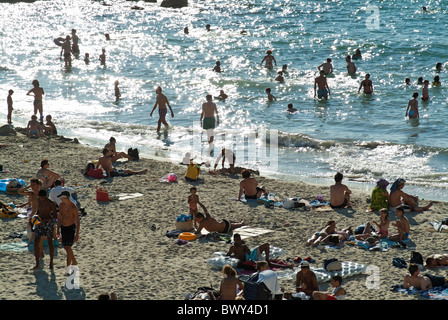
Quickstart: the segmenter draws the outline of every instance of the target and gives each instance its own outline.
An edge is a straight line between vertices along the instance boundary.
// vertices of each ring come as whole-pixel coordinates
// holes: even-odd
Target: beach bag
[[[128,151],[128,155],[132,157],[134,161],[135,160],[139,160],[139,152],[137,148],[129,148]]]
[[[92,169],[87,172],[87,176],[97,179],[104,178],[103,172],[101,168],[97,168],[99,169]]]
[[[187,171],[185,175],[185,179],[188,181],[196,181],[198,178],[200,173],[200,169],[197,165],[192,162],[190,162],[190,164],[188,166]]]
[[[247,280],[241,280],[244,284],[243,297],[246,300],[271,300],[272,296],[271,292],[264,283],[258,283],[257,280],[258,282],[259,273],[257,272]]]
[[[411,254],[410,262],[411,264],[415,263],[416,264],[423,265],[423,259],[422,255],[418,252],[413,251]]]
[[[109,194],[107,190],[103,188],[97,186],[96,193],[96,200],[99,201],[106,202],[110,200]]]
[[[323,268],[327,271],[341,271],[342,269],[342,263],[335,258],[332,258],[324,260],[323,264]]]

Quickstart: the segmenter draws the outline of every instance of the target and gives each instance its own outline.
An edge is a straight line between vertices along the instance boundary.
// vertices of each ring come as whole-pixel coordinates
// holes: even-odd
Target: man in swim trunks
[[[424,83],[424,86],[422,90],[422,101],[428,101],[429,99],[428,87],[429,85],[429,80],[424,80],[423,85]]]
[[[351,207],[350,198],[351,191],[346,185],[342,184],[343,175],[339,172],[334,176],[335,184],[330,187],[330,206],[335,209],[344,208],[346,207],[349,208]]]
[[[347,68],[347,72],[352,75],[355,74],[357,69],[355,65],[351,59],[350,55],[347,55],[346,58],[347,66],[346,66]]]
[[[219,126],[219,116],[216,104],[211,100],[213,99],[212,95],[206,95],[206,102],[202,106],[202,112],[200,117],[201,127],[207,131],[208,138],[208,142],[211,146],[214,140],[214,130],[216,126]],[[215,122],[215,113],[216,115],[216,125]]]
[[[34,113],[32,114],[36,115],[39,110],[40,116],[40,122],[43,123],[43,111],[42,100],[44,93],[45,95],[43,88],[40,87],[39,81],[35,79],[32,83],[33,87],[30,91],[28,91],[26,95],[31,95],[32,92],[34,96],[34,103],[33,101],[34,109]]]
[[[402,287],[405,289],[412,287],[419,290],[425,291],[429,289],[432,289],[433,287],[431,280],[426,276],[421,276],[420,274],[420,270],[418,264],[411,264],[408,269],[409,273],[404,278]]]
[[[200,205],[204,212],[204,214],[199,212],[196,216],[196,220],[199,224],[199,226],[195,232],[195,234],[200,234],[202,229],[209,231],[207,232],[229,233],[233,230],[240,227],[244,225],[244,221],[237,222],[225,219],[219,222],[209,214],[207,210],[203,204],[199,202],[198,204]]]
[[[318,67],[319,72],[321,71],[321,67],[325,74],[329,74],[333,72],[333,68],[332,61],[329,57],[327,60],[327,61],[319,66]]]
[[[57,237],[62,240],[62,244],[67,254],[67,268],[73,265],[78,265],[74,255],[72,248],[73,244],[78,241],[79,236],[80,224],[78,209],[75,204],[70,201],[70,194],[68,191],[64,191],[58,196],[61,200],[61,203],[59,207],[59,212],[57,224]]]
[[[255,200],[261,197],[263,193],[264,194],[267,195],[268,193],[265,187],[258,187],[258,183],[256,179],[251,177],[251,174],[249,170],[243,170],[242,173],[243,180],[240,181],[240,187],[239,191],[238,200],[241,200],[242,195],[244,194],[246,200],[251,199]]]
[[[361,88],[364,88],[363,93],[366,94],[372,94],[373,92],[373,84],[371,80],[370,79],[370,74],[366,74],[365,77],[365,78],[360,84],[358,91],[358,93],[360,92]]]
[[[157,96],[155,104],[152,111],[151,111],[150,115],[152,118],[152,115],[157,106],[159,107],[158,111],[159,113],[159,117],[157,129],[157,133],[161,132],[160,131],[161,126],[162,122],[167,128],[168,124],[165,119],[167,112],[167,106],[166,108],[167,104],[171,112],[171,117],[174,117],[174,114],[167,98],[163,93],[162,95],[162,89],[160,86],[156,88],[156,92]]]
[[[241,234],[235,233],[233,237],[234,243],[229,249],[226,255],[235,257],[239,260],[238,267],[250,269],[254,266],[257,261],[263,260],[268,261],[269,267],[291,268],[295,265],[286,263],[278,263],[271,261],[269,257],[270,251],[270,243],[265,243],[251,250],[241,238]],[[253,263],[246,263],[247,260]],[[265,257],[261,256],[264,252]]]
[[[390,207],[394,208],[398,206],[405,205],[409,206],[412,211],[418,212],[422,212],[429,209],[433,204],[431,201],[427,206],[419,207],[418,197],[410,195],[402,191],[405,185],[406,181],[403,179],[397,179],[392,185],[390,190],[389,203]]]
[[[97,170],[100,166],[106,173],[108,178],[113,177],[121,176],[125,176],[137,174],[143,174],[147,172],[147,169],[136,171],[127,169],[123,170],[118,170],[112,167],[112,151],[108,150],[109,149],[104,148],[102,154],[103,152],[103,156],[99,158],[96,168]]]
[[[62,44],[61,49],[60,56],[61,58],[63,53],[64,55],[64,59],[65,67],[70,66],[71,66],[71,54],[74,54],[72,50],[71,44],[70,41],[71,39],[69,35],[67,35],[66,38],[65,42]]]
[[[38,208],[37,215],[41,218],[41,222],[35,227],[34,234],[34,250],[36,265],[33,270],[40,269],[40,263],[42,244],[42,237],[46,237],[47,239],[50,256],[50,269],[53,269],[54,245],[53,246],[54,228],[54,221],[57,217],[57,212],[55,204],[48,198],[46,190],[41,189],[38,194]]]
[[[315,77],[314,90],[314,98],[316,98],[316,88],[318,88],[317,94],[319,99],[323,98],[327,100],[329,93],[330,95],[330,90],[328,86],[326,77],[325,76],[325,71],[321,69],[319,77]]]
[[[72,50],[73,54],[78,54],[80,53],[78,41],[79,41],[79,37],[76,34],[76,29],[72,29],[71,31],[72,37],[71,36],[72,42]]]

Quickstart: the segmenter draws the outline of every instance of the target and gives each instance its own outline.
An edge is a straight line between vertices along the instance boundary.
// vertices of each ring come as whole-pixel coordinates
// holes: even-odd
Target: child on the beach
[[[195,187],[191,187],[190,190],[190,194],[188,197],[189,211],[191,216],[192,214],[194,222],[194,226],[196,229],[197,225],[196,216],[198,212],[198,208],[197,207],[200,202],[199,200],[199,196],[197,194],[197,188]]]
[[[34,109],[34,113],[32,114],[36,115],[38,111],[40,114],[40,121],[42,124],[43,120],[43,115],[42,96],[45,94],[43,88],[40,87],[39,81],[35,79],[32,83],[33,87],[32,89],[28,91],[26,95],[31,95],[32,92],[34,96],[34,103],[33,101]]]
[[[221,64],[220,61],[216,61],[216,64],[214,68],[213,67],[213,71],[218,72],[222,72],[221,68]]]
[[[12,94],[15,92],[11,89],[8,94],[7,99],[7,105],[8,109],[7,118],[7,123],[10,124],[12,123],[11,117],[12,115],[13,105]]]
[[[405,217],[404,212],[404,206],[400,206],[395,208],[396,218],[397,216],[397,221],[393,224],[397,229],[397,233],[393,235],[389,236],[389,240],[394,241],[396,241],[405,240],[409,238],[410,228],[410,224],[407,218]]]
[[[378,233],[379,233],[380,238],[386,238],[388,235],[388,230],[390,222],[389,217],[389,210],[386,208],[384,208],[379,211],[380,215],[380,223],[378,223],[374,220],[371,222],[377,225],[379,229]]]

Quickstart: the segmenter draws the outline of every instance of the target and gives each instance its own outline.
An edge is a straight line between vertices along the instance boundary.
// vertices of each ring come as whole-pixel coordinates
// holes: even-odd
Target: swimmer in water
[[[265,61],[265,67],[269,69],[272,69],[273,67],[272,61],[273,62],[275,63],[275,66],[277,66],[277,64],[274,56],[272,56],[272,50],[268,50],[266,51],[266,55],[263,59],[260,64],[261,66]]]
[[[426,101],[429,100],[428,85],[429,87],[429,80],[425,80],[424,82],[424,86],[422,90],[422,101]]]
[[[414,92],[412,97],[413,97],[409,102],[407,108],[405,116],[409,116],[410,120],[412,118],[419,118],[418,105],[417,96],[418,98],[418,93],[416,92]]]
[[[333,68],[332,61],[329,57],[327,60],[327,61],[319,66],[318,65],[318,70],[321,71],[321,67],[325,74],[329,74],[333,72]]]
[[[277,81],[281,83],[285,82],[284,81],[283,73],[284,72],[280,71],[279,70],[278,75],[275,79],[275,81]]]
[[[271,94],[271,90],[270,88],[266,88],[265,91],[266,92],[268,97],[268,101],[273,102],[271,101],[275,101],[277,100],[276,97]]]
[[[298,110],[295,108],[293,108],[293,104],[291,103],[289,104],[288,105],[288,109],[286,111],[290,113],[296,112]]]
[[[441,86],[441,85],[440,81],[439,76],[435,76],[434,79],[433,83],[432,81],[432,86]]]
[[[358,90],[358,94],[360,92],[361,88],[364,88],[363,93],[366,94],[372,94],[373,92],[373,84],[371,80],[370,79],[370,74],[366,74],[365,77],[366,78],[362,81]]]

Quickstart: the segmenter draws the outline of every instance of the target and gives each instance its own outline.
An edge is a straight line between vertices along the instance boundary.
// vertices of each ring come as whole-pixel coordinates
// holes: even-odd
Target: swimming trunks
[[[167,113],[167,109],[165,108],[160,108],[159,106],[159,112],[158,110],[160,118],[165,118],[165,117]]]
[[[37,238],[45,236],[48,237],[53,237],[54,235],[54,224],[53,220],[52,220],[45,222],[41,223],[35,227],[34,231],[35,233],[35,237]]]
[[[203,129],[214,129],[215,127],[215,118],[213,117],[207,117],[203,119]]]
[[[69,226],[61,226],[61,230],[62,242],[63,246],[72,246],[74,242],[74,239],[76,230],[76,226],[77,225],[73,224]]]
[[[261,256],[259,247],[252,249],[249,254],[247,253],[245,254],[246,260],[259,261]]]
[[[35,129],[31,129],[30,131],[29,129],[29,134],[32,135],[38,135],[39,134],[39,130]]]
[[[347,199],[344,199],[344,200],[343,204],[335,206],[331,204],[330,205],[331,208],[336,209],[344,208],[347,204]]]
[[[120,170],[114,169],[114,170],[110,172],[110,176],[113,177],[124,177],[130,175],[126,173],[125,174],[124,170]]]
[[[225,227],[223,233],[229,233],[231,230],[231,226],[232,228],[230,221],[226,219],[223,219],[224,224],[225,222]]]
[[[413,117],[414,113],[415,115],[415,111],[411,110],[410,112],[409,110],[409,116],[410,118]]]
[[[33,102],[35,106],[40,105],[38,104],[42,103],[42,100],[41,100],[35,99],[37,100],[33,100],[35,101]]]
[[[328,93],[327,89],[319,89],[318,92],[318,98],[321,98],[328,95]]]

